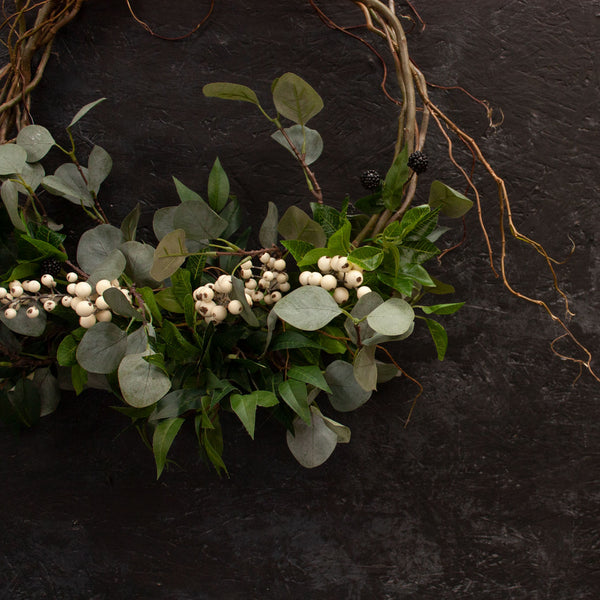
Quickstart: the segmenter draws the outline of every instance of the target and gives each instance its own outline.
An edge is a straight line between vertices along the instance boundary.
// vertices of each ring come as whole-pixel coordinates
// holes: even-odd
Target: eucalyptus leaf
[[[160,283],[149,274],[153,263],[155,248],[148,244],[135,241],[126,241],[119,248],[125,257],[126,261],[125,272],[137,286],[144,286],[157,287]]]
[[[113,163],[112,159],[106,150],[95,144],[90,154],[88,160],[88,189],[96,194],[98,194],[101,185],[111,172]]]
[[[111,287],[104,291],[103,296],[104,300],[108,303],[113,312],[119,315],[138,320],[141,320],[141,315],[130,303],[122,291],[115,287]]]
[[[174,207],[167,207],[159,209],[153,214],[153,230],[155,235],[158,240],[162,240],[163,237],[175,229],[173,222],[175,211],[177,207],[173,206]]]
[[[317,412],[311,411],[309,424],[298,418],[294,420],[293,424],[294,434],[288,431],[286,435],[286,439],[289,449],[296,460],[303,466],[307,468],[313,468],[321,465],[330,457],[338,443],[338,437],[337,433],[327,426],[321,415]]]
[[[323,101],[317,92],[304,80],[295,74],[291,73],[286,73],[278,78],[272,90],[273,100],[278,113],[298,124],[304,125],[323,108]]]
[[[328,428],[336,434],[337,438],[337,443],[349,443],[351,438],[351,433],[350,429],[346,426],[340,423],[325,416],[319,411],[319,413],[325,424]],[[316,407],[311,407],[311,411],[319,410]]]
[[[38,125],[28,125],[20,130],[17,136],[16,141],[17,145],[24,149],[27,155],[27,162],[34,163],[40,160],[45,156],[55,143],[54,139],[50,132],[45,127]]]
[[[146,355],[149,347],[148,332],[145,326],[140,327],[132,333],[128,334],[126,340],[126,355],[133,354],[142,354]]]
[[[27,153],[25,149],[18,145],[11,143],[7,143],[0,145],[0,175],[4,176],[13,174],[20,173],[24,167],[27,161]]]
[[[325,372],[325,377],[332,391],[329,397],[330,402],[333,408],[341,412],[353,411],[368,401],[371,396],[372,392],[363,389],[355,379],[353,365],[343,360],[335,360],[327,368]]]
[[[75,204],[90,207],[94,205],[94,200],[87,187],[86,182],[88,178],[88,170],[84,167],[78,167],[72,163],[65,163],[57,168],[54,175],[44,177],[41,183],[44,188],[51,193],[64,198]]]
[[[311,286],[304,286],[296,289],[282,298],[272,309],[280,318],[296,328],[309,331],[320,329],[341,313],[341,310],[330,294],[321,287]]]
[[[399,370],[394,364],[381,362],[382,361],[375,361],[377,370],[377,383],[384,383],[402,375],[402,371]]]
[[[119,384],[123,398],[129,405],[138,408],[143,408],[156,403],[169,391],[171,384],[169,377],[159,368],[144,360],[145,353],[127,354],[121,361],[118,368],[118,376]]]
[[[277,229],[279,220],[277,207],[273,202],[269,201],[267,214],[260,228],[259,235],[259,241],[263,248],[269,248],[277,243]]]
[[[157,469],[157,479],[159,479],[164,469],[166,462],[167,455],[171,446],[185,419],[181,418],[173,418],[161,421],[157,424],[153,435],[152,446]]]
[[[14,228],[20,231],[26,232],[27,229],[20,215],[18,197],[17,184],[10,180],[4,180],[0,189],[0,195],[7,211],[7,213]]]
[[[400,335],[409,330],[414,320],[414,311],[409,303],[399,298],[390,298],[370,313],[367,317],[367,323],[376,331],[385,335]]]
[[[35,192],[40,185],[45,176],[45,171],[43,165],[40,163],[26,163],[21,171],[16,178],[18,180],[23,180],[16,183],[18,192],[26,195],[30,195],[31,191]]]
[[[242,101],[249,102],[259,106],[258,99],[254,91],[250,88],[243,85],[225,82],[215,82],[204,85],[203,89],[203,94],[208,97],[215,97],[223,99]]]
[[[17,315],[12,319],[7,319],[4,313],[4,310],[0,310],[0,321],[6,325],[12,332],[25,336],[38,337],[44,333],[47,321],[46,314],[42,307],[39,303],[35,302],[22,307],[17,311]],[[27,317],[26,312],[28,306],[36,306],[39,311],[38,317],[34,318]]]
[[[374,357],[375,353],[375,346],[364,346],[355,354],[353,365],[353,371],[354,377],[359,384],[364,390],[369,391],[376,390],[377,386],[378,373]]]
[[[119,278],[125,269],[126,263],[126,259],[124,255],[119,249],[115,248],[104,258],[103,262],[92,271],[87,281],[94,289],[98,281],[105,279],[111,281]]]
[[[184,202],[177,206],[173,214],[173,226],[177,229],[181,229],[185,231],[187,238],[200,241],[218,238],[227,226],[227,222],[219,215],[206,203],[201,199],[193,202]]]
[[[127,350],[127,334],[112,322],[99,322],[87,330],[80,342],[76,354],[77,361],[82,368],[92,373],[108,374],[116,371]]]
[[[114,249],[118,249],[123,242],[123,235],[120,229],[108,224],[101,224],[83,233],[79,241],[77,249],[77,260],[80,267],[88,273],[92,273],[96,268],[101,267],[104,262]]]
[[[150,276],[157,281],[162,281],[172,275],[185,261],[187,252],[185,231],[182,229],[176,229],[163,237],[158,246],[154,252],[153,264],[150,270]]]
[[[296,154],[288,141],[288,139],[300,155],[304,157],[305,164],[309,165],[315,162],[321,156],[323,149],[323,141],[320,134],[316,130],[297,124],[283,130],[285,134],[279,130],[272,134],[271,137],[285,148],[296,158]]]
[[[91,110],[100,103],[107,98],[101,98],[87,104],[80,109],[73,118],[67,127],[69,129],[76,123]]]
[[[57,379],[52,374],[48,368],[41,368],[34,371],[33,382],[38,391],[40,402],[40,417],[47,416],[55,411],[60,401],[60,391]]]

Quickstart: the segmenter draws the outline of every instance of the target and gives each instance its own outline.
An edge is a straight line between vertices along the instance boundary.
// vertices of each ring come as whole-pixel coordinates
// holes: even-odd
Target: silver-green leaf
[[[303,286],[286,295],[272,308],[280,318],[296,328],[308,331],[318,330],[326,325],[341,313],[339,306],[329,293],[319,286]]]

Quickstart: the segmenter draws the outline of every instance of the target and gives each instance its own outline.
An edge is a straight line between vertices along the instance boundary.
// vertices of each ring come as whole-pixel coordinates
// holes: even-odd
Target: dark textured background
[[[179,464],[155,483],[152,458],[103,394],[89,393],[65,399],[58,412],[18,439],[0,430],[0,596],[3,600],[64,599],[450,599],[590,600],[600,597],[600,460],[599,389],[588,375],[572,386],[575,368],[553,357],[547,344],[558,332],[541,311],[512,297],[492,276],[475,218],[470,215],[468,243],[444,260],[443,274],[469,306],[446,321],[451,343],[446,360],[439,364],[427,336],[416,334],[395,354],[426,389],[407,430],[403,426],[415,388],[407,381],[386,385],[364,408],[340,418],[352,428],[353,439],[318,470],[303,470],[288,453],[281,429],[263,422],[253,443],[234,419],[226,420],[226,459],[232,478],[220,480],[197,460],[192,435],[181,435],[172,451]],[[153,208],[175,203],[171,175],[202,192],[212,160],[218,153],[251,222],[259,223],[269,199],[283,206],[308,200],[300,173],[290,157],[267,136],[268,125],[250,105],[204,99],[200,90],[207,81],[230,80],[252,85],[265,100],[271,79],[288,70],[305,77],[324,96],[325,108],[313,121],[325,140],[325,153],[315,166],[328,201],[360,196],[357,174],[369,166],[386,170],[394,139],[394,107],[379,93],[380,66],[361,44],[325,28],[306,2],[220,1],[205,28],[184,41],[171,43],[152,38],[130,17],[124,2],[91,0],[59,39],[46,76],[35,97],[36,120],[58,133],[80,106],[103,95],[109,99],[81,123],[80,134],[110,151],[116,164],[102,195],[109,214],[116,222],[140,200],[147,226]],[[434,100],[477,139],[507,183],[517,223],[560,258],[569,252],[569,234],[578,246],[575,255],[559,271],[577,314],[573,328],[591,348],[598,351],[600,263],[597,252],[599,69],[597,57],[600,5],[594,0],[414,1],[428,28],[408,38],[413,57],[433,83],[462,86],[505,112],[502,127],[489,130],[482,109],[459,92],[431,91]],[[137,13],[166,35],[182,35],[202,17],[207,2],[146,0]],[[523,291],[547,295],[553,286],[536,254],[511,243],[510,275]],[[431,175],[461,189],[465,185],[449,167],[445,149],[432,130],[427,149],[431,159]],[[348,0],[321,0],[321,6],[343,24],[358,23],[361,15]],[[497,224],[496,199],[492,183],[481,180],[488,226]],[[77,221],[65,215],[67,227],[77,229]]]

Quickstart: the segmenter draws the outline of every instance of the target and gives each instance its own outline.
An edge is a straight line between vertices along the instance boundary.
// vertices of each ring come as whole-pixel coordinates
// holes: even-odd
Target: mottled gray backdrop
[[[58,412],[18,438],[0,429],[0,597],[4,600],[51,600],[442,599],[593,600],[600,594],[600,463],[599,386],[588,375],[572,386],[578,368],[552,356],[548,342],[559,333],[542,311],[511,296],[493,276],[475,214],[471,214],[465,246],[446,257],[435,273],[457,287],[456,299],[468,301],[463,311],[445,320],[451,341],[446,360],[439,364],[427,335],[420,332],[394,351],[399,361],[425,388],[408,429],[403,427],[416,387],[406,380],[385,385],[360,411],[338,417],[352,428],[352,443],[338,448],[328,463],[312,471],[302,469],[288,453],[282,430],[269,421],[261,423],[253,443],[235,419],[225,419],[227,464],[232,478],[220,480],[198,460],[191,431],[180,434],[171,454],[179,463],[155,483],[153,458],[104,394],[89,392],[65,399]],[[396,108],[380,93],[381,66],[361,43],[324,27],[306,0],[218,2],[209,23],[183,42],[155,39],[133,20],[123,0],[90,0],[74,23],[60,33],[47,73],[35,96],[34,117],[58,135],[79,107],[104,95],[108,99],[80,124],[83,144],[99,143],[113,155],[115,167],[101,194],[109,216],[117,222],[140,201],[148,237],[152,209],[176,203],[172,175],[203,193],[209,168],[218,154],[250,223],[259,224],[269,199],[284,207],[309,200],[295,161],[268,137],[269,125],[251,105],[205,99],[200,92],[207,81],[230,80],[253,86],[266,102],[271,80],[286,71],[297,72],[322,93],[326,107],[311,123],[324,137],[326,151],[314,166],[328,202],[361,195],[358,173],[367,168],[387,169],[392,154]],[[599,3],[595,0],[477,0],[413,0],[427,27],[408,36],[412,56],[433,84],[462,86],[505,115],[501,127],[489,128],[483,109],[460,92],[431,88],[431,97],[479,142],[507,184],[517,224],[559,258],[567,256],[573,239],[577,251],[558,271],[577,315],[572,328],[592,350],[600,351],[598,227],[599,172]],[[165,35],[183,35],[204,15],[207,1],[133,2],[139,16]],[[551,298],[552,282],[538,254],[511,242],[508,276],[522,291]],[[427,147],[431,166],[425,178],[438,178],[461,190],[465,184],[450,166],[442,138],[432,130]],[[349,0],[320,0],[320,6],[343,25],[359,24],[362,15]],[[499,220],[494,185],[479,174],[487,225],[493,232]],[[64,210],[65,228],[78,232],[84,223]],[[461,239],[458,228],[447,239]]]

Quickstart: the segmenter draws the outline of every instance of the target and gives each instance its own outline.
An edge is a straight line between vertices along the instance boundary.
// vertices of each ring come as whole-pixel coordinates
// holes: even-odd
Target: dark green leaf
[[[157,479],[160,478],[165,465],[168,452],[176,436],[184,422],[184,418],[174,418],[161,421],[157,424],[154,431],[152,444],[157,470]]]
[[[385,178],[382,194],[382,199],[385,206],[389,210],[394,211],[398,209],[402,202],[404,187],[411,175],[411,171],[407,165],[408,155],[408,150],[406,145],[395,159]]]
[[[287,373],[289,379],[294,379],[308,384],[325,391],[331,394],[331,390],[321,371],[317,365],[309,365],[307,366],[292,366]]]
[[[443,326],[435,320],[429,319],[425,319],[436,348],[438,359],[440,361],[444,360],[444,359],[448,344],[448,338],[447,333]]]
[[[305,81],[298,76],[292,73],[286,73],[277,79],[272,91],[274,104],[278,112],[285,117],[299,124],[304,125],[323,108],[323,101],[315,90]]]
[[[380,265],[383,260],[384,254],[382,249],[371,246],[362,246],[351,252],[348,256],[349,261],[368,271],[373,271]]]
[[[461,302],[457,303],[441,304],[426,306],[420,305],[416,307],[420,308],[425,314],[453,314],[457,311],[464,306],[465,302]]]
[[[316,247],[324,247],[326,244],[326,237],[322,227],[317,222],[312,220],[304,211],[295,206],[291,206],[286,211],[280,220],[278,228],[279,232],[284,239],[291,240],[300,240],[311,243]]]
[[[280,383],[278,387],[279,394],[288,406],[303,420],[308,424],[311,422],[306,385],[305,383],[294,380],[287,380]]]
[[[331,235],[328,241],[327,246],[332,256],[337,255],[346,256],[350,248],[350,241],[351,225],[349,221],[345,221],[341,228]]]
[[[212,209],[217,212],[221,212],[227,203],[229,198],[230,186],[227,176],[220,163],[219,159],[217,158],[214,163],[209,175],[208,184],[208,197],[209,203]]]
[[[139,220],[141,213],[141,207],[139,203],[137,203],[133,210],[129,212],[122,222],[120,227],[123,237],[126,242],[135,241],[137,228]]]
[[[432,209],[440,208],[442,213],[446,216],[453,218],[457,218],[461,217],[472,208],[473,202],[465,196],[459,192],[437,180],[431,183],[429,199],[429,204]]]
[[[77,364],[76,353],[78,342],[70,333],[62,340],[57,349],[57,361],[59,365],[67,367]]]
[[[261,226],[259,234],[259,240],[263,248],[269,248],[277,243],[277,228],[279,219],[277,206],[273,202],[269,202],[267,214]]]
[[[251,438],[254,439],[254,435],[256,411],[257,406],[256,397],[252,394],[247,395],[233,394],[230,399],[231,406],[232,410],[236,413],[242,423],[248,432]]]

